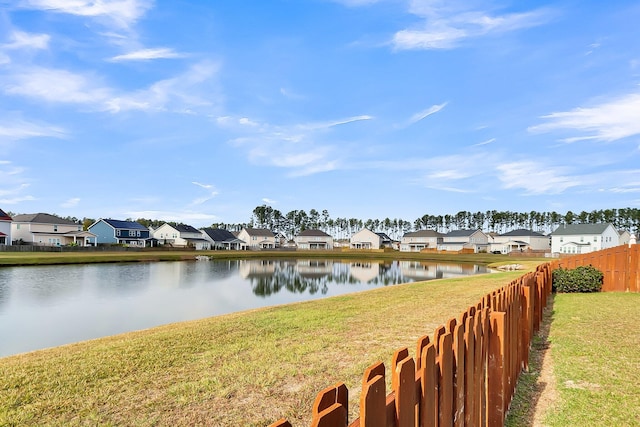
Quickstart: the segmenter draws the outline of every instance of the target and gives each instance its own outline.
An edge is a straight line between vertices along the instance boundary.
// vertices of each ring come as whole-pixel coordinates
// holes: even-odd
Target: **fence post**
[[[465,388],[464,393],[465,397],[464,410],[465,414],[464,421],[466,426],[471,426],[475,425],[474,415],[475,413],[475,405],[476,397],[474,396],[475,386],[475,317],[472,315],[466,317],[464,332],[465,354]]]
[[[415,376],[416,372],[414,359],[408,356],[408,350],[406,348],[398,350],[394,356],[393,371],[392,373],[393,377],[393,389],[395,393],[396,423],[396,427],[415,427],[416,419],[416,387]]]
[[[337,383],[336,385],[328,387],[318,393],[314,402],[312,413],[313,418],[312,425],[319,427],[323,425],[340,426],[346,426],[348,423],[348,389],[344,383]],[[332,424],[323,424],[331,420]]]
[[[437,426],[438,420],[438,373],[436,361],[436,349],[434,344],[430,343],[421,349],[421,378],[420,376],[421,386],[420,425],[424,427]]]
[[[489,426],[499,426],[503,425],[504,419],[505,397],[505,353],[506,347],[505,342],[506,314],[503,312],[491,312],[490,317],[489,351],[488,358],[488,401],[487,408],[488,414],[487,421]]]
[[[453,422],[456,427],[464,427],[465,417],[465,353],[464,330],[464,324],[457,323],[453,330],[453,341],[452,345],[453,353],[454,390],[453,409]]]
[[[452,334],[448,332],[440,336],[438,360],[440,369],[439,378],[439,427],[453,427],[453,361]]]
[[[363,383],[362,392],[360,400],[360,425],[368,427],[386,427],[386,396],[385,373],[384,365],[381,362],[368,367],[363,376]]]

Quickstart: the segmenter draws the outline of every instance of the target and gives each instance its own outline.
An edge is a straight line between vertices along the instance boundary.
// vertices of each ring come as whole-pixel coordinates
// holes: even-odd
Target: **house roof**
[[[446,234],[447,237],[463,237],[470,236],[479,231],[481,230],[453,230]]]
[[[583,235],[592,234],[600,235],[612,224],[608,223],[599,223],[597,224],[576,224],[562,225],[557,228],[551,235]]]
[[[374,233],[377,234],[382,240],[387,241],[392,241],[392,239],[386,234],[382,232],[378,232]]]
[[[176,230],[182,233],[184,232],[189,233],[199,233],[201,232],[197,229],[189,225],[183,224],[178,224],[174,226]]]
[[[119,229],[133,229],[148,230],[146,227],[139,223],[134,221],[126,221],[110,219],[101,219],[105,222],[114,228]]]
[[[250,236],[251,236],[275,237],[274,236],[273,232],[267,229],[266,229],[245,228],[245,229]]]
[[[521,237],[525,236],[532,237],[543,237],[545,236],[541,233],[532,231],[533,230],[521,229],[517,229],[506,233],[500,234],[500,236],[504,236],[515,237],[519,236]]]
[[[233,233],[229,231],[224,229],[214,228],[205,228],[201,230],[206,233],[214,242],[222,242],[229,241],[237,239],[237,238]]]
[[[43,224],[74,225],[80,225],[77,223],[67,219],[61,218],[57,216],[45,213],[37,213],[35,214],[25,214],[17,215],[13,217],[13,221],[16,222],[34,223]]]
[[[326,233],[321,230],[313,229],[308,229],[310,230],[305,230],[299,233],[298,236],[301,237],[310,236],[331,237],[330,235]]]
[[[444,235],[440,233],[433,230],[417,230],[419,231],[405,233],[403,237],[440,237]]]
[[[0,221],[12,221],[12,218],[1,209],[0,210]]]

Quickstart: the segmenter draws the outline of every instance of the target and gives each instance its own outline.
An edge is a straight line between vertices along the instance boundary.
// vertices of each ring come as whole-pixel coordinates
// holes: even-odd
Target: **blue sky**
[[[640,4],[636,1],[556,1],[552,2],[385,0],[192,1],[106,0],[0,0],[0,209],[17,213],[43,212],[82,218],[152,218],[204,226],[217,222],[247,222],[254,207],[266,203],[284,213],[296,209],[327,209],[332,217],[415,219],[425,214],[453,214],[462,210],[558,211],[640,207]]]

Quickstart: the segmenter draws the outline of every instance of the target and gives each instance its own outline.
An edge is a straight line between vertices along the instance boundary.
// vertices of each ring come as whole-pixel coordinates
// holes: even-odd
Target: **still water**
[[[64,266],[0,267],[0,357],[90,339],[177,322],[201,318],[262,307],[314,299],[408,282],[485,273],[487,269],[481,266],[410,261],[284,260],[263,260],[196,261],[119,264],[93,264]]]

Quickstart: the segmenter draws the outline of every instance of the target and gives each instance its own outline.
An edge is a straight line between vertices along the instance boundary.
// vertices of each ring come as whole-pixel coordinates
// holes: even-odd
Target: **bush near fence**
[[[504,287],[487,295],[475,305],[435,330],[432,340],[426,335],[417,340],[416,359],[409,357],[408,348],[397,349],[392,359],[390,373],[392,386],[388,395],[386,388],[386,368],[380,361],[364,371],[360,401],[360,417],[350,423],[348,419],[348,389],[343,382],[326,388],[317,395],[312,410],[312,427],[425,427],[502,426],[515,391],[517,379],[521,371],[528,368],[529,351],[533,336],[539,330],[544,309],[552,290],[552,272],[558,268],[574,268],[581,265],[592,265],[604,273],[603,291],[627,291],[640,292],[640,273],[638,269],[640,245],[629,247],[618,247],[543,264]],[[286,419],[281,419],[269,427],[292,427]]]

